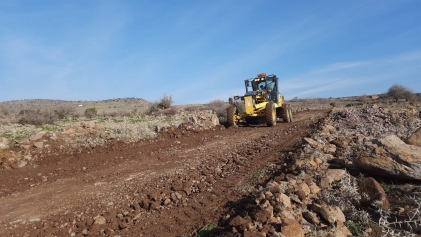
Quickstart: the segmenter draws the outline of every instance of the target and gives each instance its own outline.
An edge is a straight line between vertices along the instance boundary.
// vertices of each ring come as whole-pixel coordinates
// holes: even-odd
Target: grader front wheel
[[[270,101],[272,102],[267,103],[267,104],[265,108],[265,118],[267,126],[271,127],[272,126],[276,125],[276,108],[274,104],[274,102]]]
[[[237,108],[234,106],[230,106],[227,113],[227,122],[229,127],[236,126],[235,116]]]

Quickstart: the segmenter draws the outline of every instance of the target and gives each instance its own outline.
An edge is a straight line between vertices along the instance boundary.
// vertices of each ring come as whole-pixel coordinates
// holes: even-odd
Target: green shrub
[[[201,237],[208,236],[214,228],[215,226],[212,224],[208,224],[195,231],[194,236],[197,237]]]
[[[89,118],[90,119],[96,116],[97,116],[97,111],[95,107],[91,108],[87,108],[84,113],[85,117]]]

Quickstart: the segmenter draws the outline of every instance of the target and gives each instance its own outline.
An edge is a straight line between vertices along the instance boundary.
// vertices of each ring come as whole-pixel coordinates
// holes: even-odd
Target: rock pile
[[[197,114],[199,115],[194,114],[189,117],[189,121],[202,127],[213,127],[219,125],[219,120],[216,114],[212,112],[205,112],[207,113],[203,113]]]
[[[365,136],[382,137],[394,134],[401,138],[408,138],[415,130],[421,126],[421,122],[412,111],[391,111],[388,109],[373,107],[363,109],[337,110],[333,111],[330,119],[335,127],[343,130],[346,132],[353,134],[360,134]]]
[[[414,119],[411,124],[406,122],[400,123],[393,122],[393,113],[383,108],[367,108],[360,110],[334,110],[329,117],[319,122],[317,131],[310,137],[303,138],[303,146],[294,153],[289,153],[286,158],[293,163],[289,165],[285,164],[282,175],[272,177],[271,181],[265,184],[256,195],[229,212],[221,218],[219,225],[224,228],[222,232],[228,232],[242,236],[347,236],[351,235],[370,236],[375,231],[382,231],[381,227],[375,230],[369,227],[370,217],[363,207],[390,209],[391,205],[383,188],[374,178],[354,178],[348,172],[355,172],[358,168],[379,174],[408,179],[420,179],[421,157],[421,147],[404,144],[395,134],[407,139],[421,124],[419,119]],[[351,233],[346,224],[359,223],[363,228]],[[415,227],[419,228],[421,223],[415,223]],[[405,117],[405,112],[398,115]]]
[[[243,236],[303,236],[309,234],[317,236],[322,233],[333,233],[337,236],[346,236],[352,234],[345,225],[345,216],[342,210],[339,206],[333,206],[326,203],[320,198],[322,189],[316,183],[317,181],[307,174],[302,174],[298,176],[288,175],[282,180],[278,181],[270,181],[266,185],[255,197],[250,200],[242,207],[232,212],[221,218],[220,225],[225,227],[225,229],[233,233],[239,233]]]
[[[34,157],[31,153],[36,153],[42,151],[43,148],[49,147],[49,145],[44,143],[48,140],[44,139],[45,132],[40,132],[33,135],[28,138],[25,138],[21,140],[17,141],[13,144],[13,147],[24,150],[22,152],[18,152],[8,151],[9,155],[5,155],[6,153],[0,155],[1,162],[0,163],[0,167],[5,168],[21,168],[33,161]],[[3,139],[3,144],[11,143],[7,139]],[[10,149],[9,145],[6,145],[6,149]],[[1,142],[0,145],[1,148]]]

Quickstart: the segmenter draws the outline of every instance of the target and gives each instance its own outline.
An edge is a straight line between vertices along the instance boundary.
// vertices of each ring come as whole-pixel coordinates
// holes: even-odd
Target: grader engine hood
[[[257,103],[254,101],[264,101],[267,94],[268,93],[266,93],[262,91],[250,91],[246,93],[242,98],[244,101],[245,109],[245,113],[250,115],[255,114],[256,110],[258,110],[265,107],[266,105],[266,103]]]

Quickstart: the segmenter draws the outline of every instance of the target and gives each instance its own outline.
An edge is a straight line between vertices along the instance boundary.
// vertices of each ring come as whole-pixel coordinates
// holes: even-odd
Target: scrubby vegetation
[[[212,101],[206,105],[205,104],[205,108],[209,109],[215,112],[221,124],[225,123],[227,120],[227,110],[229,105],[227,102],[220,100],[216,100]]]
[[[40,110],[34,111],[36,110],[21,110],[18,115],[16,119],[19,124],[29,124],[34,125],[51,124],[55,123],[59,118],[59,115],[53,111],[49,110],[42,111]]]
[[[142,99],[136,98],[118,98],[116,99],[111,99],[99,101],[71,101],[53,100],[43,99],[19,100],[0,102],[0,119],[6,120],[8,121],[0,121],[1,122],[5,122],[9,121],[16,116],[23,110],[46,111],[52,111],[57,113],[60,119],[66,118],[70,119],[74,117],[84,116],[84,111],[88,108],[96,107],[98,115],[110,114],[117,116],[129,114],[135,109],[140,113],[144,113],[149,107],[151,103]]]
[[[146,114],[151,115],[157,112],[160,112],[160,114],[169,114],[167,115],[175,114],[175,110],[170,110],[171,105],[172,107],[173,102],[172,95],[170,95],[164,94],[160,100],[153,103],[149,108],[146,113]]]
[[[415,95],[412,91],[412,90],[403,86],[398,84],[393,84],[395,85],[391,86],[385,95],[387,95],[385,96],[392,99],[396,102],[400,101],[398,100],[413,101],[415,98],[416,100]]]
[[[172,106],[173,102],[172,95],[170,95],[164,94],[162,98],[160,100],[158,104],[158,108],[163,109],[168,109]]]
[[[95,107],[91,108],[87,108],[84,113],[85,117],[89,118],[93,118],[93,117],[97,116],[97,111]]]

